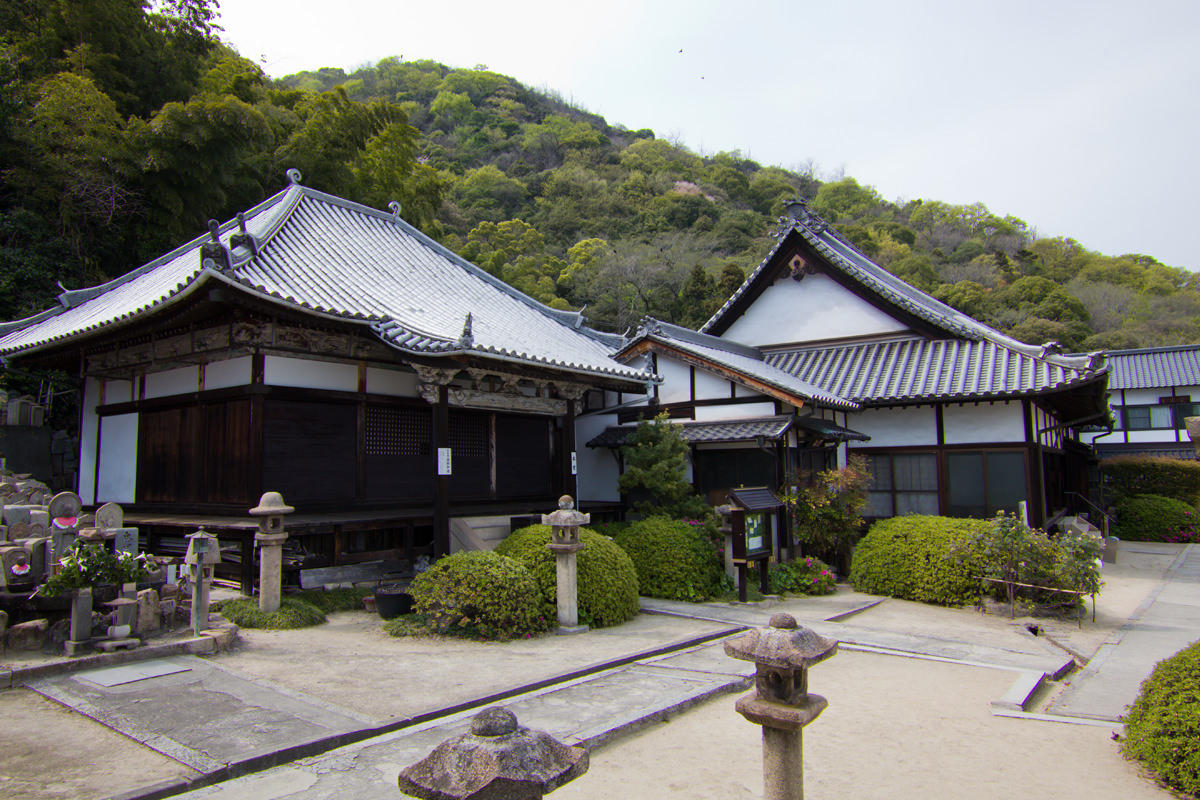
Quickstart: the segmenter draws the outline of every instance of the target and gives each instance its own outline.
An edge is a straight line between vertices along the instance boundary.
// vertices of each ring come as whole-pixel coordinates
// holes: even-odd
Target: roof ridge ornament
[[[397,220],[401,219],[401,214],[402,206],[400,202],[396,200],[393,200],[388,203],[388,207],[392,214]]]
[[[466,316],[462,332],[458,340],[458,344],[463,347],[472,347],[474,343],[472,325],[472,315],[469,311]]]
[[[244,213],[239,211],[236,216],[239,228],[239,232],[230,237],[230,249],[235,249],[239,247],[246,247],[254,256],[258,256],[258,247],[256,238],[248,232],[246,225]]]
[[[302,178],[302,174],[300,170],[294,167],[286,170],[285,174],[288,180],[291,185],[300,185]]]
[[[819,234],[829,229],[829,223],[810,209],[808,199],[801,197],[794,197],[785,203],[784,212],[778,219],[778,227],[773,233],[774,237],[781,239],[796,225],[801,225],[815,234]]]
[[[211,240],[201,245],[200,250],[201,267],[226,272],[231,269],[230,253],[220,239],[220,225],[215,219],[211,219],[207,222]]]

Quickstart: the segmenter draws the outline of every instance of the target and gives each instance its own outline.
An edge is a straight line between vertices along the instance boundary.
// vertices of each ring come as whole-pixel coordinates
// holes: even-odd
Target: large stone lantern
[[[586,772],[589,766],[589,755],[583,747],[569,747],[546,733],[519,726],[515,714],[501,707],[489,707],[473,717],[470,733],[449,739],[440,744],[424,759],[401,772],[398,781],[401,793],[428,800],[536,800]]]
[[[259,578],[259,607],[265,614],[277,611],[280,605],[282,586],[282,547],[288,535],[283,527],[284,517],[293,512],[294,508],[285,504],[279,492],[270,491],[261,495],[258,506],[249,510],[249,514],[257,518],[259,529],[255,536],[255,541],[259,548],[260,573]]]
[[[567,494],[558,500],[558,510],[542,517],[542,522],[552,528],[551,542],[546,547],[556,554],[556,590],[559,627],[557,632],[561,634],[579,633],[588,630],[587,626],[579,625],[577,595],[577,553],[585,546],[580,539],[579,527],[590,523],[590,514],[574,511],[574,499]]]
[[[799,625],[791,615],[780,613],[771,616],[770,627],[754,629],[725,643],[724,650],[730,657],[755,662],[757,669],[755,690],[736,701],[736,710],[753,723],[762,726],[763,748],[764,795],[767,800],[803,800],[802,728],[817,718],[827,706],[826,698],[808,692],[807,672],[810,667],[836,654],[839,644]]]

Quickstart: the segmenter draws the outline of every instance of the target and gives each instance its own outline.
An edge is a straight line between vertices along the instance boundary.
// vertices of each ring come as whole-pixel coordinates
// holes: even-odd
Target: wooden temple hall
[[[0,327],[0,356],[23,366],[65,369],[82,380],[79,494],[86,504],[120,502],[150,551],[168,552],[200,525],[221,537],[226,560],[240,565],[243,583],[253,582],[253,521],[246,513],[264,491],[279,491],[298,511],[287,519],[292,559],[311,567],[445,553],[507,534],[511,518],[551,511],[561,493],[576,494],[574,420],[590,392],[644,393],[657,377],[611,358],[622,339],[586,328],[579,313],[555,310],[536,302],[432,241],[399,217],[303,187],[295,170],[288,188],[210,232],[107,284],[60,294],[58,307]]]

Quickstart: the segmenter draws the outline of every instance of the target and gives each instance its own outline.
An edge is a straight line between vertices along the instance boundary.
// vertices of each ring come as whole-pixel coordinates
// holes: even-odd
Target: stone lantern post
[[[277,611],[280,605],[282,577],[282,550],[287,534],[283,526],[284,516],[293,512],[294,508],[285,504],[279,492],[270,491],[261,495],[258,506],[249,510],[249,514],[257,518],[259,529],[255,536],[255,541],[259,548],[259,609],[266,614]]]
[[[803,800],[802,728],[817,718],[827,706],[826,699],[807,691],[807,672],[810,667],[836,654],[839,643],[824,638],[798,624],[792,615],[777,613],[770,618],[770,627],[755,629],[725,643],[724,650],[730,657],[755,662],[757,667],[755,690],[739,699],[734,707],[749,721],[762,726],[764,786],[764,800]]]
[[[546,733],[519,726],[515,714],[497,706],[485,709],[473,718],[470,733],[449,739],[440,744],[424,759],[401,772],[398,781],[401,793],[427,800],[537,800],[586,772],[589,766],[589,755],[583,747],[569,747]]]
[[[590,515],[574,510],[574,499],[568,495],[563,495],[558,502],[559,509],[542,517],[542,523],[552,527],[551,541],[546,547],[556,554],[556,578],[557,610],[559,625],[558,634],[584,633],[589,628],[578,623],[577,582],[577,554],[584,546],[580,539],[579,526],[590,523]]]
[[[191,620],[194,635],[199,636],[201,632],[207,628],[209,605],[209,591],[215,566],[221,562],[220,544],[218,538],[201,528],[188,536],[188,546],[184,560],[189,569],[192,585],[192,597]]]

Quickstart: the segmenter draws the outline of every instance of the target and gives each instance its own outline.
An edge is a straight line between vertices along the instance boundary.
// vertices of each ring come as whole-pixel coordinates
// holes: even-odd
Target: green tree
[[[625,469],[617,482],[621,491],[629,496],[635,511],[647,515],[700,518],[708,514],[710,510],[687,480],[688,446],[675,426],[662,414],[652,420],[642,420],[626,445],[622,448]]]

